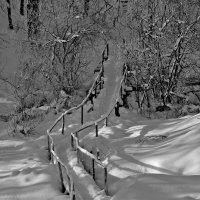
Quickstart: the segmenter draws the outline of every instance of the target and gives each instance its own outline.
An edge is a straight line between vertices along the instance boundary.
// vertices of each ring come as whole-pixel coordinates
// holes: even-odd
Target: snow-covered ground
[[[58,171],[56,167],[52,165],[49,165],[49,161],[47,159],[47,152],[44,148],[44,141],[46,144],[46,138],[42,139],[36,140],[23,141],[22,139],[12,138],[5,139],[5,134],[4,139],[0,140],[0,199],[5,200],[9,199],[10,200],[19,199],[30,200],[37,199],[41,200],[52,199],[57,199],[57,197],[61,195],[60,188],[59,180],[57,176]]]
[[[99,139],[94,138],[96,133],[92,132],[84,138],[84,146],[86,146],[90,149],[95,146],[99,148],[105,163],[108,167],[109,176],[108,177],[109,186],[108,193],[113,196],[112,200],[119,200],[121,199],[128,200],[173,199],[200,199],[200,166],[200,162],[199,155],[200,151],[199,142],[200,138],[199,131],[200,133],[199,121],[200,115],[190,116],[178,119],[170,120],[162,120],[140,121],[135,118],[135,113],[132,118],[130,114],[128,118],[125,112],[118,122],[108,127],[102,127],[99,132]],[[102,173],[96,176],[101,180]]]
[[[179,119],[157,120],[147,120],[136,113],[120,108],[121,117],[115,117],[113,113],[109,119],[109,124],[107,128],[101,123],[98,138],[95,137],[95,133],[93,129],[89,129],[80,134],[82,145],[89,150],[95,150],[97,146],[100,151],[100,158],[108,168],[108,195],[110,195],[112,200],[183,200],[200,199],[200,159],[199,155],[200,151],[199,143],[200,137],[200,115],[188,116]],[[45,134],[47,129],[57,117],[50,113],[38,129],[39,135],[28,139],[8,136],[5,130],[2,130],[0,136],[0,199],[7,199],[11,200],[18,199],[26,199],[30,200],[35,199],[66,199],[69,197],[60,193],[60,183],[57,165],[49,164],[47,153],[47,142]],[[103,191],[103,174],[100,168],[96,166],[96,185],[89,174],[83,170],[83,165],[77,163],[76,157],[76,153],[70,150],[70,140],[69,133],[80,126],[80,111],[68,116],[66,120],[65,135],[61,135],[60,127],[56,127],[52,134],[56,145],[56,151],[62,161],[68,166],[74,180],[75,190],[81,194],[78,199],[102,199],[105,194]],[[120,68],[122,63],[116,46],[112,46],[113,51],[108,61],[105,66],[105,81],[104,88],[95,101],[94,112],[86,112],[90,107],[89,103],[84,108],[85,113],[84,118],[84,122],[97,119],[103,114],[109,110],[115,100],[120,80],[121,74]],[[86,157],[82,159],[86,168],[92,166]],[[1,103],[11,103],[5,101]]]
[[[108,194],[112,196],[111,200],[153,200],[158,199],[175,200],[182,199],[186,200],[193,199],[200,199],[200,175],[200,160],[198,156],[200,151],[199,144],[199,123],[200,115],[182,117],[178,119],[158,120],[147,120],[140,116],[135,111],[131,112],[122,108],[120,114],[120,118],[115,117],[114,114],[109,118],[109,127],[102,126],[99,131],[99,137],[97,138],[94,130],[84,131],[80,137],[82,137],[82,145],[89,150],[95,152],[96,146],[100,151],[100,158],[108,168]],[[67,157],[65,154],[68,154],[68,164],[72,169],[74,174],[74,178],[77,182],[77,188],[83,188],[85,192],[83,199],[102,199],[98,196],[102,191],[92,187],[92,181],[80,167],[76,162],[76,155],[69,151],[69,147],[64,148],[62,144],[58,151],[63,160]],[[102,110],[107,110],[115,98],[115,92],[117,88],[117,82],[114,85],[113,82],[106,82],[105,87],[97,103],[100,107],[91,115],[93,120],[95,112],[99,113]],[[96,184],[103,190],[103,171],[96,165]],[[83,157],[84,168],[91,169],[91,160]],[[119,73],[116,73],[112,79],[117,81]],[[109,62],[113,64],[111,60],[116,58],[112,57]],[[92,120],[88,115],[88,120]],[[71,124],[68,128],[73,127]],[[109,68],[109,63],[106,68]]]

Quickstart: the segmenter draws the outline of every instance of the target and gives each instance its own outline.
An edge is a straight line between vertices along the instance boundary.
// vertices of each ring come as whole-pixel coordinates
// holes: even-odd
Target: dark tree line
[[[23,17],[24,15],[24,0],[20,0],[20,13]]]
[[[28,31],[27,35],[29,39],[37,39],[39,32],[39,27],[40,23],[39,16],[39,5],[40,1],[38,0],[28,0],[26,7],[27,15],[27,23]],[[10,0],[6,0],[7,6],[7,13],[8,17],[9,29],[13,29],[14,28],[13,24],[12,15],[12,7],[11,2]],[[23,17],[25,14],[25,2],[24,0],[20,0],[20,13]]]
[[[131,68],[132,74],[129,80],[133,87],[140,87],[146,85],[146,91],[135,91],[139,108],[145,101],[153,100],[160,102],[164,106],[168,103],[172,102],[173,97],[177,94],[179,97],[187,78],[191,76],[194,77],[196,71],[196,76],[200,73],[198,65],[199,55],[200,13],[200,6],[199,1],[195,0],[191,1],[151,0],[147,0],[143,1],[126,1],[128,8],[125,15],[119,12],[117,24],[121,41],[121,45],[123,50],[124,60]]]
[[[28,34],[28,38],[31,39],[37,39],[39,34],[39,27],[40,23],[39,16],[39,5],[40,1],[38,0],[28,0],[27,9],[27,18]]]
[[[12,15],[11,10],[11,5],[10,0],[6,0],[7,4],[7,12],[8,16],[9,28],[12,29],[13,29],[13,25],[12,18],[11,13]]]
[[[19,0],[17,6],[11,1],[9,1],[9,22],[14,30],[18,22],[21,29],[15,34],[22,34],[28,38],[18,42],[18,49],[21,53],[19,61],[20,64],[13,80],[7,78],[2,76],[0,79],[9,85],[12,91],[13,96],[18,104],[15,111],[17,117],[13,118],[14,129],[22,128],[22,133],[27,132],[26,127],[31,125],[29,121],[32,109],[45,105],[52,107],[57,110],[65,109],[75,105],[82,100],[85,96],[93,76],[94,76],[91,64],[93,58],[96,59],[97,53],[101,51],[101,48],[105,46],[106,42],[112,38],[113,25],[113,21],[117,16],[117,12],[118,8],[115,4],[115,0],[111,1],[105,0],[68,0],[45,0],[41,1],[37,0]],[[12,20],[12,8],[19,8],[19,14],[24,17]],[[22,22],[24,19],[27,23],[25,28]]]

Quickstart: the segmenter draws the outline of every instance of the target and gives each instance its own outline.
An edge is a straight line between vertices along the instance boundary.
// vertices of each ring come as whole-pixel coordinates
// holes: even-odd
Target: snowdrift
[[[99,137],[97,140],[93,131],[83,139],[84,146],[91,150],[95,145],[99,148],[105,163],[108,167],[109,177],[108,176],[109,187],[108,192],[112,197],[113,200],[124,199],[122,200],[165,199],[174,199],[200,199],[199,185],[200,179],[200,157],[199,159],[200,149],[199,145],[200,137],[200,119],[200,114],[193,116],[189,116],[177,119],[161,120],[154,120],[146,121],[139,119],[137,120],[136,115],[133,113],[127,116],[125,110],[121,117],[118,121],[113,118],[113,125],[109,127],[102,127],[99,131]]]

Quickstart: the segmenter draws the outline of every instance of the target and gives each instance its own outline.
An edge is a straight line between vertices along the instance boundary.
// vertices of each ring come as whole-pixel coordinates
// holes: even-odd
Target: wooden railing
[[[104,170],[104,190],[106,194],[108,187],[107,189],[108,176],[107,167],[104,163],[99,160],[100,153],[97,149],[97,155],[95,155],[80,146],[79,137],[79,133],[84,130],[93,126],[95,126],[96,133],[96,137],[98,137],[98,128],[100,123],[105,121],[105,125],[108,126],[108,120],[111,113],[115,110],[115,114],[119,112],[119,108],[121,105],[120,101],[122,93],[122,85],[126,77],[127,71],[126,69],[123,76],[122,80],[121,78],[120,86],[118,92],[118,97],[117,97],[115,102],[109,111],[100,118],[94,121],[89,122],[85,124],[78,129],[71,133],[71,145],[73,149],[77,151],[77,156],[78,160],[81,160],[82,156],[81,153],[84,154],[90,158],[91,158],[92,162],[92,175],[95,182],[95,164],[103,168]]]
[[[63,113],[53,124],[47,131],[48,151],[49,160],[53,163],[58,165],[60,176],[62,191],[64,194],[66,191],[66,187],[65,182],[63,178],[63,169],[65,169],[67,176],[67,182],[69,183],[69,187],[70,199],[75,199],[74,184],[66,166],[64,164],[59,158],[54,150],[54,142],[52,137],[50,134],[56,125],[62,120],[62,134],[64,134],[65,129],[65,116],[72,113],[77,110],[81,108],[81,122],[82,126],[78,129],[71,133],[71,145],[74,150],[77,151],[77,155],[78,161],[81,161],[82,155],[83,154],[91,158],[92,162],[92,176],[95,182],[95,164],[103,168],[104,170],[104,189],[107,194],[107,188],[108,176],[107,167],[104,163],[100,161],[99,156],[99,150],[97,153],[98,155],[95,155],[84,148],[80,144],[79,136],[80,132],[95,125],[96,137],[98,137],[98,127],[100,123],[105,121],[105,125],[107,126],[109,117],[111,113],[115,110],[115,114],[119,113],[119,108],[121,105],[120,100],[123,94],[123,90],[122,86],[127,76],[127,66],[123,71],[123,75],[119,85],[117,96],[116,100],[110,110],[106,113],[100,118],[94,121],[88,122],[84,124],[83,115],[83,107],[95,92],[95,98],[97,95],[97,88],[99,85],[102,90],[102,78],[104,75],[104,61],[108,59],[109,45],[108,47],[108,43],[102,53],[102,58],[100,63],[101,67],[100,71],[94,81],[86,97],[79,105],[68,110]]]

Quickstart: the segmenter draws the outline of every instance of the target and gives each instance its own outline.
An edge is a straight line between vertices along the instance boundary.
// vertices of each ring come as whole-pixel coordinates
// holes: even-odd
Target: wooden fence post
[[[121,85],[120,90],[121,99],[122,99],[123,93],[123,89]]]
[[[118,101],[115,107],[115,115],[118,117],[120,117],[119,108],[119,103]]]
[[[107,128],[108,124],[108,117],[106,117],[105,120],[105,125]]]
[[[81,107],[81,123],[83,126],[83,104]]]
[[[66,175],[67,178],[68,190],[70,196],[71,186],[71,180],[69,174],[68,176],[68,171]],[[67,189],[66,192],[67,194]]]
[[[105,48],[104,51],[102,53],[102,62],[104,62],[105,58]]]
[[[95,161],[96,160],[92,159],[92,175],[95,182]]]
[[[95,161],[92,157],[92,175],[94,182],[95,180]],[[91,154],[93,154],[93,151],[90,151]]]
[[[76,200],[75,192],[75,188],[73,183],[73,196],[72,200]]]
[[[74,139],[71,133],[71,146],[74,151]]]
[[[71,187],[70,196],[70,200],[76,200],[75,194],[75,190],[73,182],[71,182]]]
[[[78,140],[79,138],[78,132],[75,132],[75,135],[78,141],[80,140]]]
[[[97,98],[97,83],[95,83],[95,98]]]
[[[101,88],[101,75],[99,78],[99,84],[98,82],[99,87],[98,88],[100,92]]]
[[[106,194],[108,194],[108,190],[107,186],[108,178],[107,169],[105,166],[104,171],[104,190]]]
[[[63,176],[61,163],[58,161],[58,165],[60,177],[61,183],[61,192],[64,193],[65,193],[66,189],[64,183],[64,181]]]
[[[98,124],[95,122],[96,135],[97,138],[98,136]]]
[[[108,42],[106,46],[107,50],[107,60],[109,56],[109,45]]]
[[[56,164],[54,154],[52,157],[52,164]],[[55,153],[54,149],[55,151],[54,145],[53,143],[52,149]]]
[[[124,82],[126,86],[128,84],[128,80],[127,69],[124,75]]]
[[[79,143],[78,132],[75,133],[77,140],[76,145],[77,157],[77,161],[79,164],[80,151],[78,147]]]
[[[102,79],[101,78],[100,86],[100,90],[103,89],[104,80]]]
[[[47,134],[48,148],[48,158],[50,162],[51,160],[51,155],[50,142],[50,138],[48,134]]]
[[[97,158],[99,161],[100,159],[100,152],[98,148],[96,148]]]
[[[84,158],[83,160],[84,153],[83,155],[82,151],[80,151],[80,160],[83,166],[84,169]],[[84,148],[84,145],[82,145],[82,148]]]
[[[81,150],[80,152],[79,148],[77,148],[77,163],[81,163]]]
[[[63,114],[62,121],[62,134],[64,135],[65,122],[65,116]]]
[[[104,77],[104,65],[102,61],[102,77]]]

